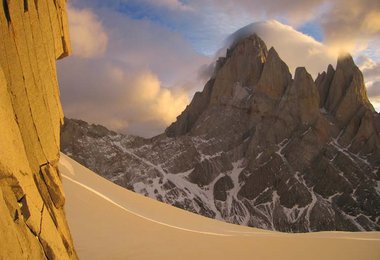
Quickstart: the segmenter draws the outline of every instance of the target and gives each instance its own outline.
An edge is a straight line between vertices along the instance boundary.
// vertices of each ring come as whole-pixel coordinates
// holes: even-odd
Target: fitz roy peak
[[[242,225],[288,232],[303,232],[329,230],[357,231],[362,230],[380,230],[380,117],[368,100],[362,74],[349,55],[339,57],[335,70],[331,65],[314,81],[305,68],[297,68],[293,77],[273,47],[268,51],[266,45],[256,34],[235,41],[227,52],[226,56],[217,61],[213,75],[201,92],[196,93],[192,101],[174,123],[167,128],[165,133],[150,139],[118,134],[98,125],[90,125],[82,121],[67,119],[62,131],[62,151],[104,177],[122,186],[141,194],[202,215]]]

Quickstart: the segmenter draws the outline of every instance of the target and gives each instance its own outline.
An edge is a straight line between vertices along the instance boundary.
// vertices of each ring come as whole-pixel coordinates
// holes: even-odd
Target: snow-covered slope
[[[63,154],[61,154],[60,166],[66,197],[65,205],[67,217],[77,251],[81,259],[257,259],[380,259],[380,232],[349,233],[341,232],[326,232],[303,234],[289,234],[267,231],[229,224],[197,215],[139,195],[116,185],[100,177]]]

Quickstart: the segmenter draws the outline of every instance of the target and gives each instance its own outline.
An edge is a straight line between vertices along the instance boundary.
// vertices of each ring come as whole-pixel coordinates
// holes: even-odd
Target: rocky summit
[[[293,77],[273,47],[268,51],[264,42],[255,34],[233,42],[225,56],[217,61],[214,73],[202,92],[196,93],[192,101],[174,123],[167,128],[165,133],[150,139],[118,134],[98,125],[90,125],[83,121],[66,119],[61,138],[62,151],[107,179],[136,192],[178,207],[209,217],[242,225],[287,232],[304,232],[330,230],[358,231],[367,230],[380,230],[380,117],[368,100],[362,74],[349,54],[340,56],[335,69],[331,65],[314,80],[305,68],[297,68]]]

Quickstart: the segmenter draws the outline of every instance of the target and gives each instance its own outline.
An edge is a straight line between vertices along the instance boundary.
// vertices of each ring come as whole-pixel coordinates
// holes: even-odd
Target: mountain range
[[[149,139],[116,133],[100,125],[92,125],[80,120],[66,119],[61,131],[61,151],[95,172],[119,185],[149,197],[204,216],[242,225],[286,232],[305,232],[329,230],[355,231],[380,230],[380,116],[374,109],[368,99],[362,74],[348,53],[339,57],[335,68],[331,65],[314,80],[305,68],[297,68],[293,76],[274,48],[267,49],[266,45],[255,33],[235,40],[227,51],[226,56],[218,59],[213,73],[202,91],[195,94],[192,101],[163,134]]]

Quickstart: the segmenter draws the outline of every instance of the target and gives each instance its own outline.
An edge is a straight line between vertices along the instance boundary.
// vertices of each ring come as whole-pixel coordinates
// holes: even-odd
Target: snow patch
[[[286,160],[287,162],[287,160],[282,152],[285,147],[289,144],[290,140],[288,139],[284,139],[281,143],[277,144],[278,148],[278,149],[275,153],[279,155],[285,163]]]
[[[377,194],[380,195],[380,181],[377,181],[375,188]]]

